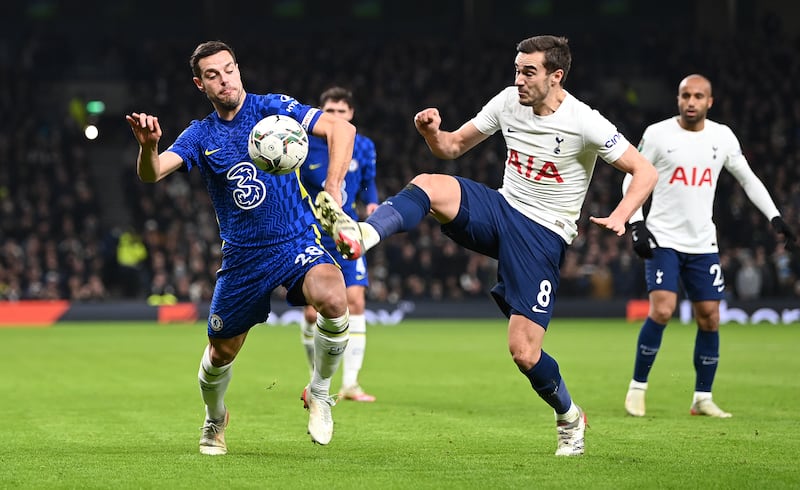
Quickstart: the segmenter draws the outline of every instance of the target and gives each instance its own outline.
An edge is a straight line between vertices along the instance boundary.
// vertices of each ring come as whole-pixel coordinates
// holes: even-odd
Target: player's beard
[[[225,110],[232,111],[236,109],[240,105],[242,96],[242,89],[236,89],[232,95],[224,98],[219,96],[215,96],[213,102],[215,106],[217,106]]]
[[[681,114],[682,119],[688,123],[693,125],[698,123],[704,120],[708,111],[703,111],[695,108],[694,114],[690,115],[685,111]]]
[[[521,93],[518,88],[518,99],[520,104],[526,107],[538,107],[544,104],[544,102],[549,94],[549,89],[546,87],[526,87]],[[540,89],[544,88],[544,90]]]

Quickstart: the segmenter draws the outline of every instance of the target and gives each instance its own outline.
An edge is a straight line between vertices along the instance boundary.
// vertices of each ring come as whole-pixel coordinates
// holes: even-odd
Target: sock
[[[413,184],[408,184],[401,192],[385,201],[365,220],[375,229],[381,240],[393,234],[409,230],[417,226],[430,211],[430,198],[422,189]]]
[[[554,358],[542,351],[540,361],[529,370],[523,373],[529,380],[533,388],[541,398],[555,410],[557,420],[560,420],[558,416],[566,417],[572,406],[572,400],[564,382],[560,374],[558,365]]]
[[[212,365],[210,357],[210,346],[207,345],[201,360],[198,376],[199,383],[203,400],[206,406],[206,419],[218,421],[223,419],[225,415],[226,409],[224,402],[224,396],[232,376],[232,363],[220,367],[216,367]]]
[[[342,387],[348,387],[353,386],[358,384],[358,375],[363,363],[366,341],[366,322],[364,314],[350,315],[349,334],[349,340],[344,354],[343,365]]]
[[[304,348],[306,354],[310,372],[313,373],[314,361],[314,331],[317,324],[308,322],[304,317],[300,322],[301,330],[301,342]]]
[[[707,392],[695,391],[693,395],[693,399],[692,403],[693,405],[698,402],[698,401],[707,399],[710,400],[712,399],[712,395],[711,392]]]
[[[315,353],[314,364],[314,371],[311,378],[310,389],[312,393],[328,395],[330,391],[331,378],[338,368],[340,364],[348,342],[349,332],[348,333],[349,315],[347,311],[342,317],[328,319],[318,313],[314,341],[314,349]]]
[[[696,373],[696,378],[695,391],[700,392],[711,392],[712,387],[718,365],[719,355],[719,332],[702,331],[698,329],[695,342],[694,359],[694,365]]]
[[[654,363],[661,344],[664,330],[666,326],[658,323],[648,317],[642,326],[639,335],[637,343],[637,350],[633,376],[633,380],[643,383],[647,382],[650,371]]]

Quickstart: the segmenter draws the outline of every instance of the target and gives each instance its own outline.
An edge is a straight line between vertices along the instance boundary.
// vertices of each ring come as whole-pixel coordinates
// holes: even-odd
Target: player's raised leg
[[[399,193],[385,201],[363,222],[356,222],[346,215],[328,193],[322,192],[316,198],[317,217],[324,229],[334,240],[340,253],[347,259],[357,259],[382,240],[393,234],[409,230],[417,226],[432,209],[429,186],[433,185],[429,181],[434,178],[442,178],[450,181],[456,194],[452,197],[457,204],[460,194],[460,190],[455,179],[449,176],[441,176],[419,175]],[[418,181],[420,185],[413,183]]]

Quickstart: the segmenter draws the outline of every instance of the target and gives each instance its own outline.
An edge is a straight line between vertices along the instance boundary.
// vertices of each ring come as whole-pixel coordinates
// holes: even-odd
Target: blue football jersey
[[[259,169],[250,160],[248,153],[248,136],[253,126],[264,117],[277,114],[290,116],[299,122],[309,134],[321,114],[320,110],[300,103],[290,96],[278,94],[259,95],[247,93],[242,107],[232,121],[221,120],[215,111],[201,121],[193,120],[168,149],[181,157],[188,171],[197,166],[202,176],[215,209],[223,243],[241,247],[262,247],[281,243],[304,232],[315,221],[296,172],[280,176],[273,175]]]
[[[376,167],[376,152],[374,143],[367,137],[357,133],[355,138],[353,156],[343,182],[342,193],[343,208],[353,219],[358,219],[356,204],[359,201],[366,204],[378,202],[377,190],[375,185]],[[328,169],[328,147],[326,141],[321,138],[309,136],[309,152],[304,164],[300,169],[301,179],[309,194],[313,197],[323,189]]]

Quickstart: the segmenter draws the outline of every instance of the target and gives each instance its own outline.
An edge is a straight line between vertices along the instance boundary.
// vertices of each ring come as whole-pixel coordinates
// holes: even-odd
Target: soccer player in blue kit
[[[366,337],[365,299],[368,278],[366,258],[362,256],[355,260],[344,260],[338,252],[332,238],[325,234],[322,238],[324,247],[335,255],[343,273],[347,289],[348,307],[350,315],[349,340],[342,363],[342,384],[339,394],[340,399],[362,402],[374,402],[376,398],[362,389],[358,377],[365,357]],[[362,134],[356,134],[352,159],[342,186],[342,207],[353,219],[358,219],[357,202],[363,202],[367,216],[378,206],[378,195],[375,181],[376,171],[376,151],[374,142]],[[309,137],[309,153],[305,164],[300,168],[301,181],[311,196],[315,197],[325,186],[328,169],[328,150],[326,142],[321,138]],[[323,112],[352,121],[354,114],[354,98],[352,92],[342,87],[334,86],[324,91],[320,97],[320,107]],[[314,329],[317,313],[312,305],[305,308],[301,331],[301,339],[307,354],[309,365],[313,370],[314,346]]]
[[[354,223],[331,197],[321,192],[317,198],[321,225],[336,241],[339,252],[354,259],[390,235],[415,227],[429,212],[441,223],[443,232],[460,245],[498,260],[498,282],[491,293],[508,320],[508,346],[512,359],[539,396],[555,411],[558,456],[584,455],[585,414],[570,396],[556,360],[541,349],[553,309],[565,249],[577,234],[577,222],[597,157],[633,176],[628,192],[607,218],[589,217],[592,222],[622,236],[629,216],[648,198],[658,178],[655,168],[617,130],[607,119],[562,88],[572,62],[567,39],[553,36],[537,36],[520,41],[514,61],[514,85],[501,90],[475,117],[453,132],[440,129],[442,121],[438,109],[426,108],[414,116],[415,125],[436,158],[456,159],[495,133],[501,132],[507,147],[503,185],[498,191],[465,178],[441,174],[419,174],[400,193],[386,200],[365,222]]]
[[[157,116],[144,113],[131,113],[126,118],[140,147],[137,162],[137,174],[143,182],[155,183],[177,170],[198,169],[208,189],[219,223],[223,257],[211,303],[207,329],[209,342],[202,356],[198,376],[206,413],[199,445],[201,454],[220,455],[228,453],[224,433],[230,419],[224,398],[232,373],[232,365],[251,327],[268,319],[271,292],[281,285],[287,289],[287,302],[296,305],[312,304],[319,313],[315,333],[315,367],[309,384],[303,392],[303,401],[309,412],[308,431],[313,441],[322,445],[330,443],[333,430],[331,411],[334,401],[329,392],[332,377],[339,365],[348,341],[348,313],[345,286],[341,270],[319,242],[320,235],[306,195],[301,189],[297,172],[276,177],[259,169],[250,161],[246,144],[250,130],[260,119],[278,113],[294,118],[311,134],[326,139],[330,162],[325,189],[341,204],[341,184],[352,156],[356,128],[344,119],[327,115],[318,109],[302,104],[290,96],[277,94],[255,95],[244,90],[236,57],[231,47],[221,41],[208,41],[198,45],[189,59],[195,87],[207,96],[215,110],[201,120],[192,122],[164,152],[158,153],[158,145],[162,132]]]

